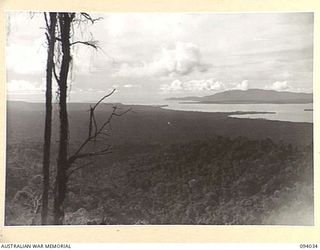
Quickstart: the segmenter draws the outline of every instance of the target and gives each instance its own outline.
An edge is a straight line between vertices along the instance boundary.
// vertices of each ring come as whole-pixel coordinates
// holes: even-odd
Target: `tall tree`
[[[57,171],[55,185],[54,199],[53,216],[54,216],[53,221],[54,224],[63,224],[64,213],[63,204],[65,198],[67,185],[68,154],[68,138],[69,126],[67,108],[67,99],[68,77],[71,59],[70,50],[70,37],[71,25],[73,20],[75,16],[75,13],[59,13],[58,16],[60,32],[61,49],[62,53],[62,58],[59,76],[58,80],[59,94],[59,116],[60,122],[59,143],[59,147],[57,163]]]
[[[58,58],[57,63],[54,62],[53,71],[56,80],[58,84],[59,112],[60,127],[59,136],[59,146],[57,164],[57,171],[55,180],[54,193],[53,218],[53,224],[63,224],[64,216],[64,208],[63,206],[67,191],[67,186],[69,178],[74,172],[91,164],[88,162],[82,165],[76,165],[77,160],[84,159],[107,154],[111,152],[109,145],[97,151],[88,151],[87,148],[91,148],[89,143],[95,142],[98,137],[103,136],[108,136],[106,132],[114,116],[121,116],[129,111],[117,112],[117,107],[113,107],[111,114],[101,125],[97,124],[95,117],[95,110],[103,100],[113,94],[115,90],[104,96],[92,107],[90,107],[89,126],[89,131],[88,135],[75,151],[73,154],[69,154],[69,127],[67,102],[68,77],[70,69],[70,64],[72,60],[71,51],[72,46],[80,44],[92,47],[97,50],[97,41],[71,41],[75,36],[73,24],[75,21],[78,24],[89,22],[93,23],[99,19],[93,19],[88,13],[80,13],[76,15],[75,13],[58,13],[57,17],[58,21],[57,25],[58,35],[55,39],[60,43],[56,52]],[[58,75],[56,72],[56,63],[60,71]]]
[[[51,12],[49,14],[49,19],[47,13],[44,13],[44,16],[46,24],[46,35],[48,46],[47,52],[46,75],[46,87],[45,120],[44,136],[43,157],[43,184],[42,199],[41,222],[43,225],[47,224],[48,210],[48,197],[50,182],[50,178],[49,174],[50,170],[50,153],[51,145],[52,123],[52,78],[54,63],[53,64],[54,57],[56,29],[57,17],[57,13]]]

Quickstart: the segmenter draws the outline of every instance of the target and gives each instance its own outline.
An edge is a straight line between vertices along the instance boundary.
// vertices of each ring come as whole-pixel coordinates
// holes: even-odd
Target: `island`
[[[166,100],[177,101],[183,101],[179,103],[200,103],[211,104],[209,103],[218,104],[259,104],[257,103],[265,104],[269,103],[278,104],[294,104],[313,103],[313,93],[300,93],[285,91],[281,91],[258,89],[249,89],[247,90],[232,90],[221,92],[211,95],[200,97],[195,96],[183,97],[175,97],[169,98]]]

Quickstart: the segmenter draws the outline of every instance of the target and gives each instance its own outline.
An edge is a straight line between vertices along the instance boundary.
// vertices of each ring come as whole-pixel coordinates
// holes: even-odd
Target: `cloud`
[[[291,87],[287,82],[288,81],[277,81],[269,85],[265,86],[265,89],[280,91],[293,89]]]
[[[174,80],[174,81],[170,83],[172,84],[164,84],[160,86],[160,89],[164,92],[174,92],[179,91],[184,89],[183,83],[179,80]]]
[[[175,80],[173,81],[169,84],[164,84],[160,86],[162,93],[171,92],[196,92],[213,91],[220,92],[218,91],[235,90],[245,90],[249,89],[249,85],[248,80],[242,80],[241,82],[237,83],[225,83],[221,81],[217,80],[213,78],[208,78],[210,79],[199,80],[195,80],[185,81],[183,82],[179,80]]]
[[[142,86],[138,84],[137,84],[126,84],[122,86],[125,88],[138,88]]]
[[[247,90],[249,87],[248,80],[244,80],[240,83],[236,84],[236,85],[233,89],[243,90]]]
[[[191,92],[204,91],[220,91],[225,89],[225,84],[220,81],[210,78],[212,79],[202,80],[194,80],[183,82],[179,80],[175,80],[173,81],[169,84],[165,84],[161,85],[160,89],[164,92],[172,92],[187,91]]]
[[[46,50],[41,39],[35,39],[32,44],[30,41],[25,42],[25,44],[21,42],[14,43],[10,43],[6,48],[6,68],[9,72],[12,71],[19,74],[37,74],[41,73],[45,71],[46,59]]]
[[[156,59],[149,63],[144,62],[142,65],[130,65],[126,63],[122,64],[119,69],[113,76],[130,77],[158,76],[180,76],[187,75],[196,70],[202,72],[206,71],[208,69],[208,65],[203,64],[201,61],[201,57],[199,48],[192,43],[188,43],[176,42],[174,49],[168,49],[167,47],[163,47],[160,53]]]
[[[31,82],[23,80],[12,80],[7,83],[7,89],[8,93],[20,94],[31,93],[40,93],[45,90],[43,84],[40,84],[36,82]]]

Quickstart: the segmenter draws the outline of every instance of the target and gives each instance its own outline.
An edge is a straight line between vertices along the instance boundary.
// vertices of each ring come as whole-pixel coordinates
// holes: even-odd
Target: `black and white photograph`
[[[61,12],[5,11],[6,124],[5,175],[5,226],[78,225],[94,226],[123,225],[259,225],[314,226],[313,88],[314,12],[171,12]]]

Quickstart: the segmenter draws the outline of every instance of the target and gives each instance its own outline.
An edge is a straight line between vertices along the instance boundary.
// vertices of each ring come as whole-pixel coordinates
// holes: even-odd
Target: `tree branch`
[[[95,41],[75,41],[77,42],[73,42],[69,45],[72,46],[76,44],[82,44],[93,47],[94,49],[98,49],[100,47],[96,44],[99,42]]]
[[[93,106],[93,110],[95,110],[96,107],[104,100],[108,97],[109,97],[114,93],[116,89],[113,89],[111,92],[103,97]]]
[[[51,29],[49,28],[49,24],[47,16],[47,14],[48,13],[44,12],[44,17],[46,25],[47,30]]]
[[[67,173],[67,178],[68,178],[76,171],[86,167],[90,165],[91,164],[93,163],[91,162],[87,162],[89,163],[86,163],[75,168],[71,169],[70,170],[68,174]]]
[[[50,43],[50,39],[48,33],[46,31],[45,35],[47,39],[48,45]]]
[[[86,19],[90,21],[91,21],[92,24],[97,21],[102,19],[104,18],[100,17],[95,19],[91,17],[88,13],[83,12],[79,13]]]
[[[60,83],[60,80],[56,71],[55,62],[53,62],[53,68],[52,66],[54,76],[59,86]]]
[[[115,106],[113,107],[112,112],[106,121],[105,121],[99,128],[95,119],[95,115],[94,113],[99,104],[108,97],[112,95],[115,91],[115,89],[113,89],[110,93],[104,96],[92,107],[90,107],[89,127],[89,131],[88,136],[79,147],[75,152],[75,153],[68,158],[69,168],[77,159],[95,156],[104,155],[110,153],[110,146],[102,150],[93,152],[83,153],[82,154],[82,150],[92,141],[94,141],[101,135],[108,135],[105,131],[106,126],[108,126],[114,116],[121,116],[130,111],[132,109],[129,109],[123,112],[119,113],[115,112],[117,111],[117,107]],[[94,125],[94,131],[91,130],[93,130],[92,125]]]
[[[111,153],[110,148],[111,150],[111,146],[109,145],[108,147],[102,150],[93,152],[83,153],[79,153],[75,155],[70,157],[68,160],[68,166],[70,166],[77,160],[82,158],[86,158],[96,156],[100,156],[105,155]]]
[[[92,118],[94,125],[95,129],[95,133],[96,133],[98,129],[97,124],[94,113],[94,109],[90,112],[92,112]]]

